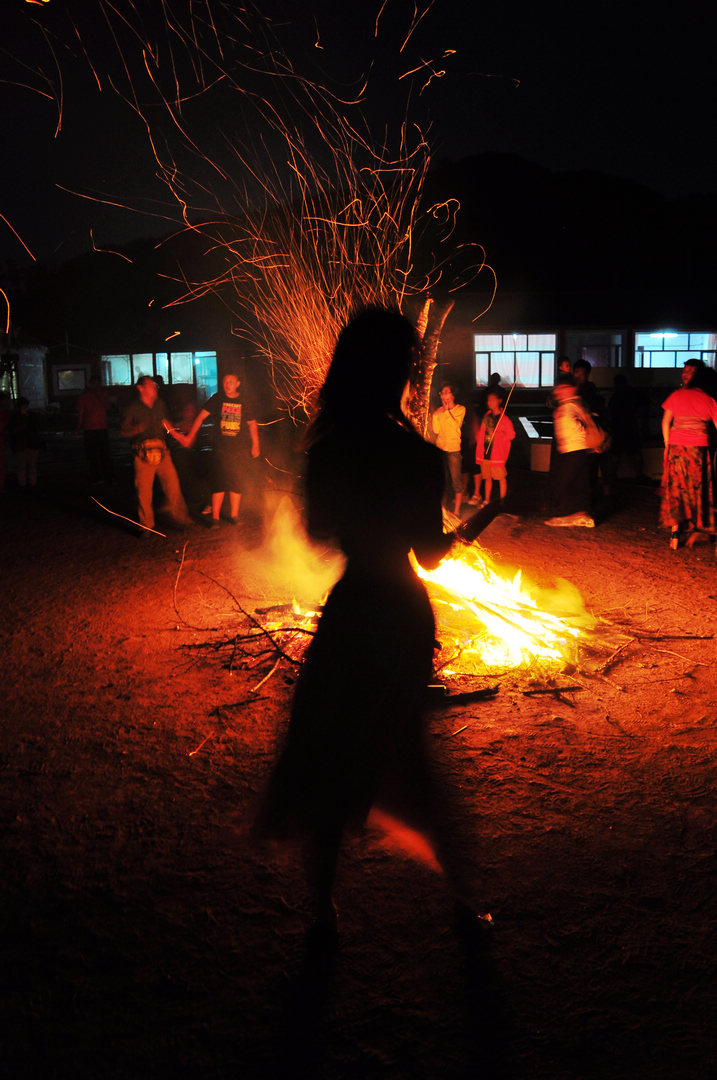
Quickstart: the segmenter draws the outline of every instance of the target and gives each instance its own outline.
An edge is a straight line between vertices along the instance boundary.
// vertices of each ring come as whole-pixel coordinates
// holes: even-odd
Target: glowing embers
[[[301,660],[311,638],[315,632],[321,612],[321,610],[303,609],[295,599],[291,604],[278,604],[268,608],[257,608],[255,615],[261,619],[261,625],[265,633],[269,635],[284,657],[294,660]]]
[[[444,560],[433,572],[416,568],[419,575],[426,583],[435,613],[441,649],[437,663],[442,675],[481,674],[498,667],[512,669],[528,666],[548,668],[557,667],[576,660],[577,646],[584,629],[594,625],[594,620],[586,614],[577,590],[566,582],[554,590],[533,589],[531,595],[522,584],[519,570],[512,579],[501,577],[494,568],[485,550],[474,544],[462,548],[458,554]]]

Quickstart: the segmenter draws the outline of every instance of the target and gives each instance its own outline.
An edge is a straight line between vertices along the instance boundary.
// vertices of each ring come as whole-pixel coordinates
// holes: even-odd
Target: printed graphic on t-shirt
[[[233,437],[239,435],[241,428],[241,422],[242,404],[239,402],[234,402],[224,401],[222,404],[220,422],[220,430],[222,436]]]

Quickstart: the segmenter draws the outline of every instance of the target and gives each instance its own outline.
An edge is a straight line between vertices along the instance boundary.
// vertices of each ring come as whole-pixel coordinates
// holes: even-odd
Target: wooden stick
[[[599,672],[604,673],[616,662],[620,655],[630,644],[634,643],[636,639],[634,638],[626,642],[618,648],[598,670]]]
[[[215,735],[214,731],[211,731],[205,738],[193,751],[189,752],[188,756],[191,757],[197,754],[202,747]]]
[[[152,528],[143,525],[135,520],[111,510],[102,504],[92,495],[91,499],[106,512],[121,519],[129,522],[146,531],[154,534],[166,539],[166,534],[160,532]]]
[[[282,658],[281,656],[278,656],[274,664],[271,669],[259,683],[251,689],[251,693],[256,693],[271,677],[277,669]]]
[[[196,569],[195,572],[202,575],[223,590],[232,600],[238,609],[262,634],[266,636],[276,650],[283,658],[292,663],[300,666],[303,661],[295,659],[285,652],[269,631],[252,615],[241,606],[236,597],[228,588],[211,576],[200,570]]]
[[[584,689],[584,687],[580,685],[569,685],[571,686],[559,687],[547,687],[530,689],[522,691],[524,695],[528,696],[544,694],[559,694],[567,692],[579,691]]]

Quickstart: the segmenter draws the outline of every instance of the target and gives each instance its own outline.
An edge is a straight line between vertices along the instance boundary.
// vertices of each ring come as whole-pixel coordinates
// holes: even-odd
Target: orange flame
[[[577,646],[585,629],[594,625],[594,620],[585,612],[577,591],[565,583],[562,592],[555,590],[548,599],[544,591],[541,598],[558,610],[550,611],[546,602],[543,607],[523,584],[520,570],[511,578],[501,576],[484,550],[476,543],[461,549],[459,554],[443,560],[435,570],[428,572],[417,566],[418,575],[426,582],[435,612],[445,658],[441,665],[444,675],[477,674],[494,668],[553,667],[575,658]]]
[[[427,587],[434,611],[441,648],[437,664],[442,675],[483,675],[496,670],[541,669],[548,672],[576,660],[578,649],[587,632],[595,626],[596,620],[586,611],[578,589],[563,580],[548,588],[525,584],[521,572],[506,574],[479,543],[459,546],[430,573],[413,564]],[[270,537],[261,560],[276,589],[285,592],[301,581],[304,592],[290,607],[284,603],[266,612],[268,629],[292,635],[291,656],[299,658],[309,641],[319,616],[315,597],[324,597],[343,570],[344,560],[337,553],[328,560],[308,543],[297,511],[288,497],[284,497],[274,516]]]

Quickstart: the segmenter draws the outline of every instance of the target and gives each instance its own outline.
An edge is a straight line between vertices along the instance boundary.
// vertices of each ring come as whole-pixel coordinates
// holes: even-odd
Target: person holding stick
[[[487,409],[480,426],[476,446],[476,462],[480,467],[480,474],[484,487],[484,501],[478,505],[485,505],[491,502],[493,480],[497,480],[499,487],[499,497],[502,502],[507,497],[507,463],[515,433],[514,425],[505,412],[506,404],[503,388],[490,389],[487,398]]]

